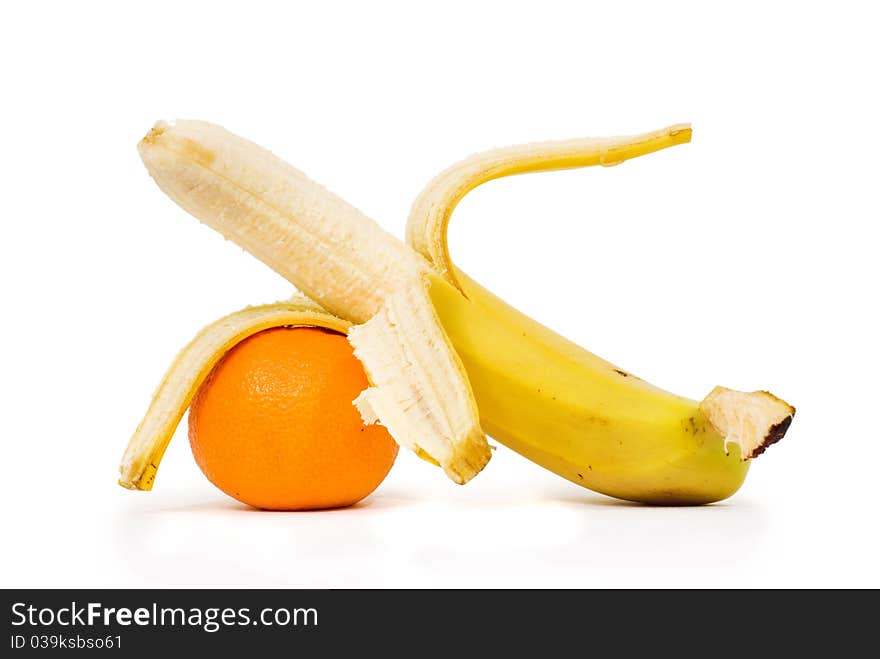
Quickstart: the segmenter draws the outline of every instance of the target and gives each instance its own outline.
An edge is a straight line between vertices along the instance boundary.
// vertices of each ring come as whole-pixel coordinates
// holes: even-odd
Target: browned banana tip
[[[796,409],[792,406],[791,414],[780,422],[770,427],[766,435],[760,444],[753,449],[747,457],[751,459],[763,454],[768,447],[778,442],[784,437],[792,422]]]

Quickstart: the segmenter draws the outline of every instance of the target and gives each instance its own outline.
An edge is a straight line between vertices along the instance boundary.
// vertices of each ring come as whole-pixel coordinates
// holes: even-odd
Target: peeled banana
[[[139,143],[140,156],[158,186],[185,210],[247,250],[290,281],[309,299],[241,311],[209,327],[182,352],[159,388],[122,461],[120,484],[137,489],[151,489],[161,455],[192,396],[213,365],[236,341],[270,326],[313,323],[346,332],[372,385],[354,401],[366,423],[381,422],[398,442],[439,467],[456,483],[465,483],[483,468],[491,456],[485,433],[539,464],[577,484],[614,497],[654,504],[700,504],[724,499],[741,487],[751,459],[785,434],[796,410],[784,401],[764,391],[746,393],[718,387],[700,402],[670,394],[591,354],[507,305],[453,266],[445,235],[453,210],[466,193],[486,181],[512,174],[617,163],[691,140],[690,126],[680,125],[634,137],[583,139],[516,146],[475,155],[439,174],[416,199],[407,226],[407,245],[393,237],[362,213],[269,152],[217,126],[196,120],[157,124]]]

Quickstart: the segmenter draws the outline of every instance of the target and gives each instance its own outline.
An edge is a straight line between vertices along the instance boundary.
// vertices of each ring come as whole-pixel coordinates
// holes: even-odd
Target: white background
[[[880,586],[877,486],[880,451],[878,408],[878,115],[876,22],[864,3],[738,2],[723,10],[710,3],[552,3],[536,3],[257,3],[20,3],[0,15],[2,235],[0,250],[2,281],[2,586],[244,585],[393,586]],[[153,493],[131,493],[115,485],[117,462],[168,363],[201,326],[241,306],[284,298],[292,292],[285,280],[175,207],[149,180],[134,145],[156,119],[177,117],[209,119],[267,146],[402,236],[410,202],[434,173],[476,150],[532,140],[636,133],[687,120],[694,124],[694,143],[615,167],[516,177],[488,184],[466,197],[453,219],[452,252],[460,266],[509,301],[580,344],[665,388],[699,399],[717,383],[741,389],[769,388],[799,407],[786,439],[756,461],[742,490],[725,503],[702,508],[660,509],[623,504],[580,489],[500,447],[487,469],[466,487],[455,486],[438,470],[403,452],[387,481],[363,504],[345,511],[277,514],[252,512],[218,492],[199,474],[182,431],[171,444]]]

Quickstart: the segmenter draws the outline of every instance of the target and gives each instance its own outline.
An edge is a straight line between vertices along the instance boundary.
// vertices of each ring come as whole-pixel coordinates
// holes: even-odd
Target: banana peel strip
[[[451,283],[462,290],[450,256],[447,233],[451,216],[461,199],[470,191],[482,184],[495,179],[518,174],[595,166],[612,166],[627,160],[690,141],[692,132],[689,124],[676,124],[660,130],[634,136],[605,138],[585,138],[518,145],[491,150],[476,154],[446,169],[429,182],[414,202],[408,220],[406,231],[407,244],[430,261],[436,270]]]
[[[378,313],[366,323],[351,327],[349,341],[365,368],[371,385],[354,401],[366,424],[380,420],[394,438],[400,438],[420,457],[443,468],[449,479],[463,485],[482,469],[491,457],[489,446],[479,424],[479,411],[464,367],[441,324],[428,293],[429,279],[437,275],[421,276],[412,286],[403,287],[388,298]]]
[[[245,308],[224,317],[202,329],[178,355],[161,382],[144,417],[129,442],[121,463],[119,484],[127,489],[151,490],[163,455],[181,419],[199,388],[214,367],[230,349],[246,338],[267,329],[285,326],[312,326],[347,333],[351,323],[328,313],[315,303],[303,297],[296,297],[288,301]]]

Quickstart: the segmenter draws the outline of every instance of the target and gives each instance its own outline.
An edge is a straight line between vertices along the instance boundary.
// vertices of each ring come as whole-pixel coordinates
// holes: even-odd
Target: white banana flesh
[[[454,207],[467,192],[483,182],[506,175],[572,167],[614,164],[690,140],[691,130],[684,124],[634,137],[573,140],[511,147],[473,156],[436,177],[415,201],[407,229],[408,247],[345,202],[262,148],[205,122],[159,123],[138,146],[144,162],[159,186],[182,207],[265,262],[334,316],[352,323],[348,336],[372,384],[355,402],[366,422],[382,422],[398,442],[440,466],[454,482],[465,483],[483,468],[491,455],[483,430],[525,456],[576,483],[613,496],[652,503],[707,503],[733,494],[746,476],[747,461],[785,433],[795,409],[767,392],[742,393],[718,388],[702,403],[665,392],[617,368],[517,312],[456,269],[450,257],[445,233]],[[126,455],[129,464],[144,453],[146,431],[138,430]],[[163,430],[189,403],[177,395],[173,415],[166,415]],[[152,429],[152,407],[142,427]],[[741,446],[735,454],[728,450],[730,442]]]
[[[140,154],[157,186],[184,209],[294,283],[303,294],[333,314],[359,324],[373,317],[391,293],[410,283],[414,274],[426,268],[426,262],[361,212],[269,152],[213,124],[200,121],[177,121],[173,126],[159,121],[137,146]]]

